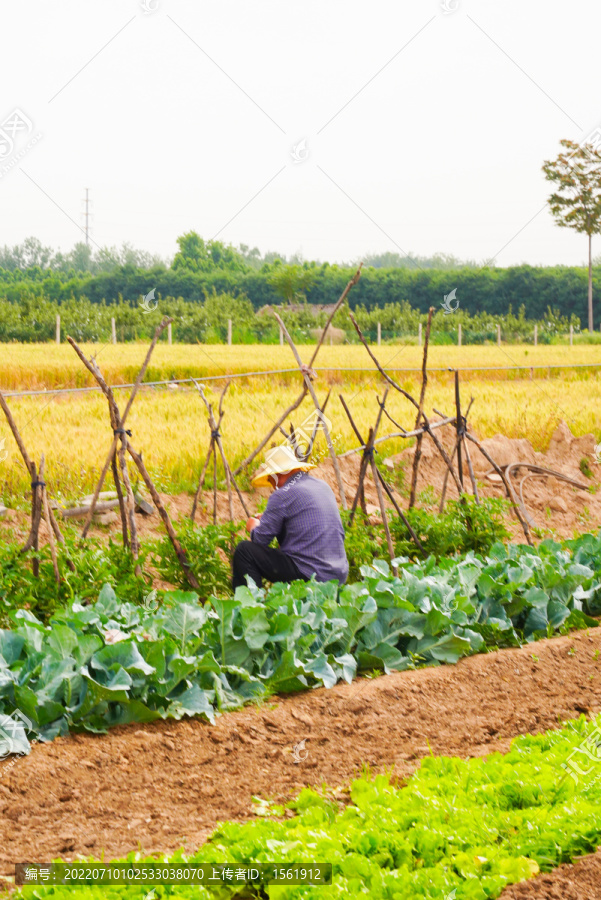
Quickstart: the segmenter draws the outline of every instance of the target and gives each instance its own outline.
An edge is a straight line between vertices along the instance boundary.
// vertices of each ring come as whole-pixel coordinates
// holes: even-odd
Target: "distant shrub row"
[[[587,287],[587,270],[583,267],[559,267],[537,268],[524,265],[510,268],[465,267],[452,269],[366,268],[349,297],[351,309],[360,306],[368,310],[406,301],[417,313],[425,313],[431,305],[439,309],[444,297],[454,289],[461,309],[473,316],[480,314],[499,316],[524,306],[526,318],[541,321],[549,307],[561,315],[586,321]],[[125,303],[134,304],[154,288],[158,297],[177,298],[195,305],[214,293],[247,298],[255,310],[267,305],[281,303],[283,295],[271,267],[250,271],[221,268],[206,272],[158,265],[146,270],[127,265],[97,274],[55,271],[34,266],[23,271],[0,269],[0,299],[19,305],[27,301],[32,305],[45,301],[60,304],[86,299],[93,305]],[[324,264],[313,266],[298,296],[312,304],[329,304],[335,302],[349,279],[352,269]],[[594,267],[594,297],[601,293],[601,267]],[[2,321],[8,315],[3,306]],[[308,273],[301,268],[299,277]],[[595,322],[598,328],[601,313]]]
[[[55,339],[57,314],[59,314],[62,340],[68,335],[79,341],[106,342],[111,340],[113,317],[117,341],[121,343],[149,339],[165,314],[173,318],[172,341],[180,343],[225,343],[228,335],[228,319],[232,324],[232,343],[279,343],[279,325],[267,311],[257,313],[247,297],[228,294],[211,294],[192,302],[181,298],[163,297],[157,291],[150,310],[141,305],[140,298],[128,302],[120,298],[115,304],[95,303],[85,297],[67,299],[61,302],[42,296],[25,295],[19,302],[0,299],[0,342],[47,342]],[[526,318],[523,305],[518,314],[493,315],[482,311],[472,315],[461,307],[447,316],[440,307],[434,316],[431,341],[435,344],[456,344],[461,323],[463,344],[480,344],[497,340],[497,327],[501,326],[501,339],[506,342],[533,342],[535,322]],[[420,323],[424,332],[427,314],[411,307],[407,300],[367,310],[364,306],[355,307],[354,313],[365,336],[374,344],[377,338],[379,323],[382,341],[404,340],[417,341]],[[328,315],[306,303],[293,310],[284,305],[278,308],[295,341],[302,343],[314,342]],[[551,343],[566,335],[571,324],[576,335],[580,330],[579,318],[560,315],[548,309],[536,323],[539,343]],[[343,307],[333,322],[339,330],[335,338],[356,344],[358,337]]]

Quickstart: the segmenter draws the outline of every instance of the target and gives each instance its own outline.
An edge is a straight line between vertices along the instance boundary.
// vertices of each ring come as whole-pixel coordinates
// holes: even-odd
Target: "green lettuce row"
[[[167,859],[171,864],[192,863],[247,865],[259,863],[303,864],[320,862],[333,864],[333,885],[320,887],[266,886],[263,896],[285,900],[322,900],[363,896],[379,900],[486,900],[498,897],[505,886],[531,877],[539,871],[549,871],[576,856],[594,851],[601,840],[601,717],[594,722],[581,717],[561,730],[515,738],[509,753],[467,760],[428,756],[403,788],[395,787],[385,774],[371,779],[368,773],[351,785],[349,806],[341,808],[336,790],[318,793],[306,788],[287,807],[296,811],[294,818],[284,818],[285,808],[264,802],[257,807],[260,818],[243,824],[230,822],[220,825],[205,845],[189,858],[182,850]],[[17,897],[136,898],[145,896],[148,886],[24,887]],[[229,898],[259,894],[236,894],[236,887],[210,888],[180,885],[156,887],[155,897]],[[134,852],[127,857],[128,862],[152,861]]]
[[[74,601],[44,625],[27,609],[13,612],[13,630],[0,630],[0,715],[15,716],[9,732],[0,729],[0,758],[11,752],[28,752],[30,738],[47,741],[72,729],[105,732],[113,725],[198,715],[212,722],[216,714],[272,694],[300,691],[316,685],[330,687],[342,679],[350,683],[359,671],[394,670],[456,662],[459,658],[489,647],[517,645],[564,629],[598,625],[589,614],[601,612],[601,538],[587,535],[565,546],[546,541],[537,548],[496,544],[485,559],[471,553],[463,558],[415,563],[399,559],[399,576],[394,578],[383,560],[362,568],[363,581],[339,589],[336,583],[297,582],[290,585],[276,584],[266,592],[253,586],[237,589],[234,599],[213,598],[203,606],[194,593],[170,592],[156,611],[119,601],[112,588],[105,584],[96,603],[88,606]]]

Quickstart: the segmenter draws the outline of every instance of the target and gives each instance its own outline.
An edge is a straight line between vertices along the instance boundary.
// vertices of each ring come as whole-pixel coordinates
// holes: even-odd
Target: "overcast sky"
[[[555,226],[545,203],[550,189],[540,169],[543,160],[556,156],[560,138],[584,139],[601,121],[598,66],[601,11],[598,0],[503,0],[372,0],[368,3],[351,0],[200,0],[23,0],[3,5],[0,65],[0,176],[0,244],[14,245],[30,234],[63,251],[82,238],[84,188],[92,199],[91,238],[97,246],[128,243],[167,256],[175,251],[175,237],[193,228],[204,237],[334,261],[351,260],[366,252],[452,253],[462,258],[495,258],[498,264],[579,264],[586,258],[586,237]],[[601,235],[592,248],[601,254]]]

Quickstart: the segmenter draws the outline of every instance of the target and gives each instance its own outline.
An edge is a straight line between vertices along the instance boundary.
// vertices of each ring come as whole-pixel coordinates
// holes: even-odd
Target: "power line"
[[[494,371],[505,372],[519,370],[534,372],[536,370],[558,371],[582,368],[591,369],[601,369],[601,363],[584,363],[569,365],[525,365],[470,367],[458,367],[460,372],[490,372]],[[270,370],[228,374],[212,376],[196,376],[196,380],[202,382],[266,376],[278,374],[298,373],[298,368],[288,368],[279,370]],[[101,390],[98,386],[82,388],[67,388],[24,391],[2,391],[5,397],[44,396],[55,394],[91,392]],[[316,372],[353,372],[374,374],[374,369],[358,367],[315,367]],[[192,383],[192,378],[188,378],[149,382],[143,382],[139,387],[157,387]],[[386,371],[421,374],[421,368],[410,368],[388,367]],[[428,367],[428,373],[443,372],[448,373],[455,370],[448,367]],[[110,385],[112,390],[127,389],[133,388],[133,383]]]

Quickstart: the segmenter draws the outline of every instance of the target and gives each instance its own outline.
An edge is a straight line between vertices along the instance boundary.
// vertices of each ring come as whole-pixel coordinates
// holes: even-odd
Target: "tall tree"
[[[566,139],[559,141],[564,150],[554,161],[545,161],[542,168],[547,179],[557,185],[557,190],[547,199],[552,213],[560,227],[567,227],[588,235],[588,328],[591,333],[594,329],[593,310],[592,262],[592,235],[601,233],[601,153],[595,144],[585,143],[581,145]]]
[[[307,265],[283,265],[280,260],[276,260],[267,277],[268,282],[281,297],[290,303],[294,301],[306,302],[306,292],[314,284],[316,277],[316,269]]]
[[[215,269],[227,269],[232,271],[243,272],[248,271],[250,267],[246,263],[242,255],[230,245],[226,245],[219,241],[213,240],[205,241],[196,232],[192,231],[177,238],[179,250],[175,256],[172,265],[172,269],[187,269],[197,272],[209,272]]]

